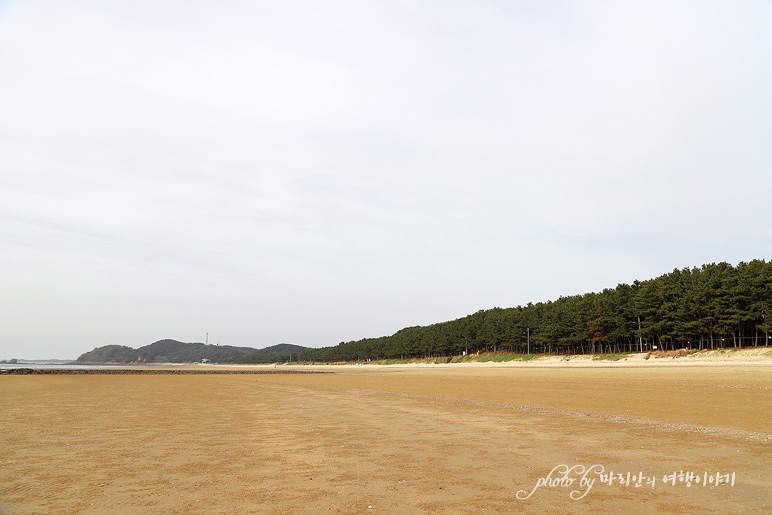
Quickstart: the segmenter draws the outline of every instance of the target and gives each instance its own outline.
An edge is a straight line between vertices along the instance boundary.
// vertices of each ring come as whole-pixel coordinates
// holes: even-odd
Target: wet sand
[[[767,362],[713,366],[560,366],[500,365],[321,367],[336,374],[290,375],[202,375],[0,376],[3,417],[0,434],[0,500],[9,514],[46,513],[192,513],[213,514],[278,513],[770,513],[772,501],[772,366]],[[576,479],[572,486],[541,487],[525,500],[520,500],[558,465],[600,466],[615,473],[614,483],[601,483],[597,466],[586,478],[597,480],[581,499],[573,500],[584,492],[575,468],[568,476]],[[734,484],[662,483],[663,475],[692,471],[702,478],[734,473]],[[619,484],[616,474],[628,474],[644,476],[641,486]]]

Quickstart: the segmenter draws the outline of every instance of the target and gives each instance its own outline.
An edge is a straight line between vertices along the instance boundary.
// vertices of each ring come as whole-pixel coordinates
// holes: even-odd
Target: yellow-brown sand
[[[323,367],[338,373],[318,375],[42,376],[1,376],[0,385],[3,412],[0,432],[0,509],[12,514],[255,513],[770,513],[772,504],[772,366],[747,364],[715,367],[424,367]],[[602,465],[606,471],[657,478],[654,488],[596,483],[580,501],[569,498],[574,487],[539,488],[528,500],[517,500],[517,491],[529,491],[557,465]],[[662,484],[662,475],[679,472],[735,474],[735,485]]]

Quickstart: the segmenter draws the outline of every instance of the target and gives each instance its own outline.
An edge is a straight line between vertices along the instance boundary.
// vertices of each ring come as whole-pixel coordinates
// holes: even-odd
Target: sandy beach
[[[331,374],[278,375],[0,376],[0,391],[4,405],[0,446],[0,514],[43,514],[201,513],[206,514],[287,513],[769,513],[772,509],[772,361],[764,349],[684,359],[645,359],[640,355],[616,362],[554,358],[525,363],[380,366],[366,365],[318,366]]]

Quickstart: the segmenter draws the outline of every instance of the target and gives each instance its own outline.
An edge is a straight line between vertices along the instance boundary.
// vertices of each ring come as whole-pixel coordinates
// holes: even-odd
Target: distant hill
[[[257,350],[255,353],[258,354],[273,354],[298,353],[308,349],[307,347],[291,344],[283,343]]]
[[[85,363],[126,363],[136,361],[139,355],[137,350],[126,346],[114,345],[108,345],[96,348],[89,352],[83,354],[77,358],[76,362]]]
[[[289,344],[280,344],[262,349],[217,345],[206,345],[202,343],[186,343],[168,339],[164,339],[136,349],[130,347],[117,345],[109,345],[96,348],[77,357],[76,363],[176,363],[196,362],[205,359],[215,362],[234,362],[238,357],[255,354],[264,355],[279,353],[299,352],[307,348]]]
[[[309,351],[309,348],[290,344],[280,344],[258,350],[258,351],[238,357],[234,359],[235,363],[251,364],[270,363],[289,361],[294,356],[296,361],[300,354],[305,351]]]

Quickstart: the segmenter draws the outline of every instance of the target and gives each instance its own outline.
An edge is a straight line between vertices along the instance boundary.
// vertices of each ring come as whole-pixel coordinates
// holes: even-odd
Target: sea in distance
[[[76,363],[63,360],[52,361],[44,360],[20,360],[16,363],[0,363],[0,370],[5,369],[18,369],[22,368],[35,369],[105,369],[114,368],[120,365],[92,365],[76,364]]]

